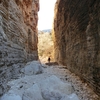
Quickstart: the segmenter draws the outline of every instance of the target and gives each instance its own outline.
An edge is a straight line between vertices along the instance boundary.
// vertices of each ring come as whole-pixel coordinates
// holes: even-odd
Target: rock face
[[[37,48],[37,22],[38,20],[37,13],[39,9],[39,1],[37,0],[0,0],[0,94],[1,96],[3,92],[4,93],[7,89],[6,84],[6,82],[12,78],[16,77],[16,76],[19,72],[19,70],[23,65],[25,63],[28,61],[34,60],[38,59]]]
[[[82,0],[58,0],[55,7],[55,14],[53,32],[55,33],[53,34],[54,40],[55,56],[55,60],[67,66],[68,69],[76,74],[86,81],[93,89],[94,91],[100,95],[100,1],[98,0]]]

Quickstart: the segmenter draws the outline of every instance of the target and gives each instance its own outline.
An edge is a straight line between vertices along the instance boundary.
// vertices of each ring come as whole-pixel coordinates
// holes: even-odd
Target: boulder
[[[0,100],[22,100],[22,99],[19,95],[7,93],[8,94],[5,94],[2,96]]]
[[[42,97],[40,88],[39,88],[37,84],[34,84],[33,86],[27,89],[24,93],[22,98],[24,99],[22,100],[44,100]]]
[[[38,84],[41,90],[42,96],[44,99],[45,100],[61,100],[61,98],[62,98],[73,93],[73,89],[71,85],[72,84],[62,82],[59,78],[54,75],[53,75],[49,77],[48,77],[44,80],[43,80],[40,82]]]
[[[42,91],[47,90],[49,91],[50,89],[58,91],[60,91],[60,92],[68,95],[73,93],[74,90],[73,89],[71,85],[72,84],[62,82],[61,80],[54,75],[53,75],[49,77],[39,83],[40,85],[40,87]]]
[[[38,61],[34,61],[27,63],[25,67],[26,68],[23,68],[21,72],[25,74],[26,75],[34,75],[32,74],[36,75],[34,74],[39,74],[43,72],[41,63]]]

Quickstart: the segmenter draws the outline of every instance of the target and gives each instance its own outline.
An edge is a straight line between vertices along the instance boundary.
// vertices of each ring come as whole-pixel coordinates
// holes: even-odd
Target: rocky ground
[[[55,65],[57,66],[49,66],[48,69],[47,67],[45,71],[51,74],[53,74],[60,78],[62,81],[66,82],[66,81],[70,83],[73,87],[75,92],[78,96],[80,100],[100,100],[100,99],[91,89],[87,84],[82,81],[81,81],[79,77],[72,73],[68,70],[67,70],[65,66],[59,65],[61,66]]]
[[[53,65],[49,66],[44,64],[42,64],[38,61],[34,61],[26,64],[25,69],[24,67],[21,71],[21,74],[19,78],[20,79],[13,79],[9,82],[8,83],[8,87],[10,88],[8,92],[1,97],[0,100],[99,100],[99,98],[89,87],[86,83],[81,83],[83,82],[79,79],[80,78],[74,75],[74,74],[67,70],[65,66],[59,65]]]

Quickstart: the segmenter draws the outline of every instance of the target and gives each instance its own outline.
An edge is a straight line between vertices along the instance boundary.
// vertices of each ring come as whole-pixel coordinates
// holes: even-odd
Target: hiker
[[[48,61],[48,63],[50,63],[50,59],[51,60],[49,56]]]

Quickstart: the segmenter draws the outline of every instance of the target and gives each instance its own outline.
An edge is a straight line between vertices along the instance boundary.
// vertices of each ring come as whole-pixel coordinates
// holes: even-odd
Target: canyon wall
[[[96,93],[100,95],[100,0],[57,0],[57,2],[55,8],[55,13],[53,31],[55,55],[55,60],[60,63],[67,66],[68,69],[73,72],[79,76],[89,84]]]
[[[9,80],[12,78],[16,78],[18,74],[19,72],[20,74],[20,69],[27,61],[36,60],[38,59],[37,46],[37,25],[38,17],[37,13],[39,10],[39,0],[0,0],[0,95],[2,95],[5,91],[6,93],[7,88],[6,84],[8,80]]]

